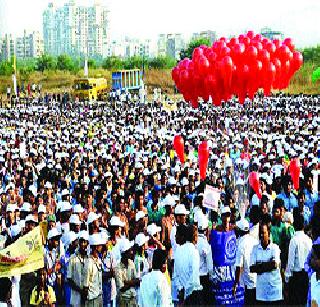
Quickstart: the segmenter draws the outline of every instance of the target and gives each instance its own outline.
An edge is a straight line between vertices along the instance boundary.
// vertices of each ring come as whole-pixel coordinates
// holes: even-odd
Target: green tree
[[[55,58],[49,55],[45,54],[38,58],[37,57],[36,68],[38,71],[51,70],[55,70],[57,66],[57,63]]]
[[[304,60],[304,62],[310,62],[316,64],[318,67],[320,64],[320,45],[316,46],[318,47],[312,47],[303,49],[302,52]]]
[[[124,68],[124,64],[121,58],[120,57],[112,56],[110,57],[108,57],[103,61],[102,66],[104,69],[111,70],[119,70]]]
[[[173,68],[176,64],[176,60],[174,58],[167,56],[160,56],[152,58],[151,58],[148,63],[148,65],[150,68],[157,69],[169,69]]]
[[[194,49],[202,45],[210,46],[210,40],[207,38],[198,38],[190,41],[186,49],[181,50],[180,55],[180,59],[182,60],[185,58],[190,58],[191,60],[192,54]]]
[[[0,63],[0,75],[9,76],[13,74],[14,72],[13,66],[11,62],[7,61],[3,61],[1,62]]]
[[[143,64],[146,68],[147,64],[147,59],[140,56],[132,56],[134,57],[130,57],[126,59],[125,58],[124,64],[124,68],[127,69],[142,69]]]
[[[88,67],[93,69],[97,68],[97,64],[95,60],[93,59],[88,59]]]
[[[73,59],[68,55],[64,54],[57,56],[57,68],[58,70],[69,71],[73,71],[75,67]]]

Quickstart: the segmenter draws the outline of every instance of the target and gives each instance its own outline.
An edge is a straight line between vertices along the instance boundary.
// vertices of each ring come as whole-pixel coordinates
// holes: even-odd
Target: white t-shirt
[[[280,270],[280,250],[277,244],[270,243],[265,250],[262,248],[261,244],[254,246],[251,257],[251,265],[258,264],[256,263],[275,261],[277,265],[277,269],[270,272],[266,272],[261,274],[257,274],[256,289],[256,299],[259,301],[264,301],[269,302],[282,300],[282,280]]]

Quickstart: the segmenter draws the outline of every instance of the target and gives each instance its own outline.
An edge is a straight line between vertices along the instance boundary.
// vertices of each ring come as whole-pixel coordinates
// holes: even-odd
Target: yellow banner
[[[17,275],[36,271],[40,268],[44,267],[44,255],[43,250],[42,235],[40,225],[33,230],[27,234],[20,238],[14,243],[8,246],[6,249],[0,250],[0,277],[9,277]]]

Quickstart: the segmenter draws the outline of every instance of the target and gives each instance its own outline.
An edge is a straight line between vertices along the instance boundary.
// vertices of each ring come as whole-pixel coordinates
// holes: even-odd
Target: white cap
[[[49,230],[47,238],[50,239],[54,237],[60,236],[61,235],[57,228],[51,228],[53,229]]]
[[[38,219],[34,216],[31,214],[30,214],[26,217],[25,222],[31,222],[38,223]]]
[[[73,242],[78,239],[78,238],[75,232],[71,231],[67,233],[66,234],[66,240],[65,238],[66,245],[70,245]]]
[[[67,189],[63,189],[61,193],[62,197],[63,196],[69,195],[69,191]]]
[[[127,239],[123,239],[121,242],[120,248],[120,252],[123,253],[131,249],[134,244],[134,241],[130,241]]]
[[[145,211],[140,211],[136,213],[135,220],[137,222],[141,219],[145,217],[146,216],[144,212]]]
[[[189,183],[188,179],[184,177],[181,181],[181,185],[183,186],[187,186]]]
[[[170,194],[169,194],[165,197],[164,202],[164,204],[167,205],[171,206],[175,206],[176,204],[175,198]]]
[[[84,211],[84,210],[80,204],[77,204],[73,206],[73,213],[78,213],[76,214],[80,213],[83,213]]]
[[[15,204],[11,204],[11,203],[7,205],[6,212],[15,212],[17,209],[17,205]]]
[[[106,244],[106,240],[104,236],[100,233],[95,233],[97,234],[90,235],[89,238],[89,244],[92,246],[102,245]]]
[[[46,213],[46,207],[42,204],[40,204],[38,208],[38,213]]]
[[[52,189],[52,184],[51,183],[47,181],[44,186],[44,188],[48,189]]]
[[[21,208],[20,207],[20,212],[29,212],[33,211],[31,209],[31,204],[27,202],[24,202]]]
[[[61,212],[70,211],[72,210],[72,207],[70,203],[65,201],[64,201],[62,202],[61,202],[58,204],[60,208],[60,210]]]
[[[140,233],[136,236],[135,240],[135,244],[139,245],[137,246],[142,246],[146,243],[148,242],[149,238],[149,237],[144,235],[143,233]]]
[[[78,237],[79,241],[81,239],[88,241],[89,241],[89,235],[87,231],[83,230],[79,232]]]
[[[105,173],[104,176],[107,177],[112,177],[112,173],[109,171]]]
[[[161,231],[161,227],[157,226],[156,224],[152,223],[152,224],[147,226],[147,231],[150,236],[154,236],[156,233],[160,233]]]
[[[240,221],[236,222],[236,225],[240,230],[245,231],[249,231],[250,227],[249,223],[246,219],[242,218]]]
[[[222,214],[227,214],[227,213],[231,214],[231,212],[230,207],[224,206],[223,208],[222,206],[221,213]]]
[[[110,221],[110,225],[113,226],[124,227],[125,225],[125,223],[121,221],[119,217],[117,216],[112,216],[111,220]]]
[[[168,180],[168,185],[176,185],[177,183],[174,177],[170,177]]]
[[[81,223],[79,216],[76,214],[72,214],[69,220],[70,225],[71,224],[75,224],[80,225]]]
[[[88,216],[87,223],[89,224],[96,220],[98,220],[101,216],[101,214],[97,214],[94,212],[90,212]]]
[[[184,204],[178,204],[175,208],[174,214],[179,215],[185,215],[189,214],[189,211],[187,211]]]

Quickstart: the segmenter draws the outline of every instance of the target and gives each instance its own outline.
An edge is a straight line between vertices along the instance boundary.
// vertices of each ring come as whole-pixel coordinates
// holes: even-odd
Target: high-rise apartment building
[[[15,41],[12,36],[13,35],[7,34],[3,37],[5,38],[0,39],[0,61],[11,61],[12,58],[15,54]]]
[[[158,55],[163,56],[169,56],[176,59],[180,59],[180,54],[181,50],[185,48],[185,41],[182,34],[178,33],[174,34],[160,34],[158,38]]]
[[[43,39],[41,34],[37,31],[36,31],[29,33],[25,30],[24,33],[22,37],[17,37],[16,40],[16,57],[19,59],[23,59],[34,58],[38,57],[42,55],[44,51],[43,46]]]
[[[206,30],[208,31],[202,31],[198,33],[193,33],[192,38],[195,39],[204,38],[209,39],[211,46],[216,40],[216,32],[211,30]]]
[[[54,55],[65,54],[69,54],[74,56],[87,55],[91,57],[103,57],[107,55],[109,39],[109,12],[107,8],[101,5],[100,1],[95,1],[94,6],[77,6],[74,0],[71,0],[62,7],[57,7],[51,2],[43,14],[43,24],[44,46],[45,53]]]

